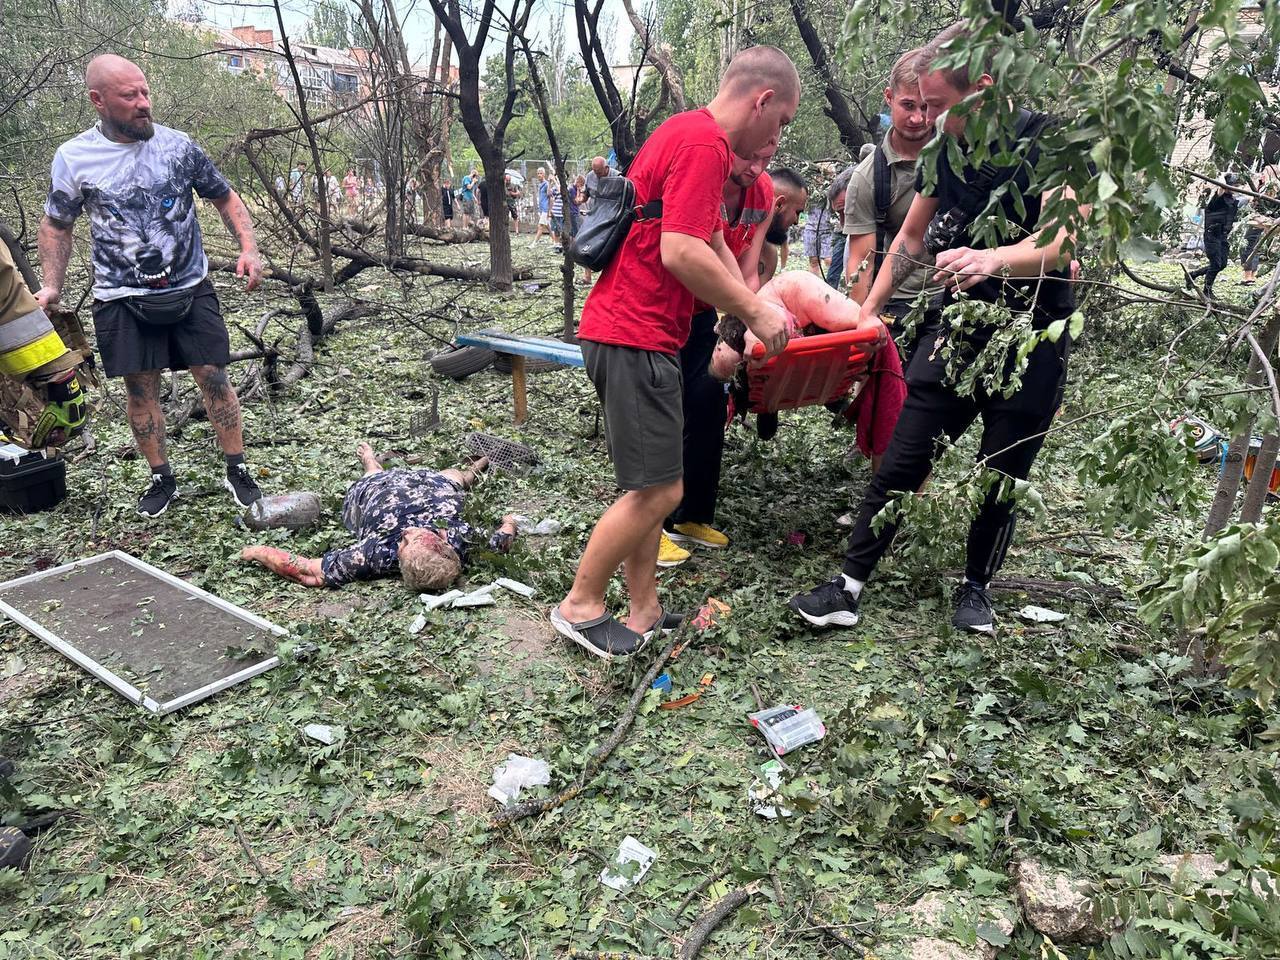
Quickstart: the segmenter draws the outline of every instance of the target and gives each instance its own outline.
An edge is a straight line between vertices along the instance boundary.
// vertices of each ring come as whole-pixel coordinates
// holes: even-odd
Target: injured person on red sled
[[[857,445],[862,454],[875,462],[887,447],[907,393],[900,357],[882,322],[877,319],[872,322],[879,329],[880,340],[864,347],[872,353],[866,376],[861,379],[852,403],[841,414],[857,424]],[[791,337],[856,330],[861,326],[861,310],[857,303],[829,286],[823,279],[808,271],[790,271],[777,275],[760,289],[758,295],[785,313]],[[752,357],[758,341],[738,318],[725,315],[717,325],[718,340],[709,366],[714,377],[731,382],[755,361],[743,359]],[[740,397],[746,392],[739,390],[736,395]]]

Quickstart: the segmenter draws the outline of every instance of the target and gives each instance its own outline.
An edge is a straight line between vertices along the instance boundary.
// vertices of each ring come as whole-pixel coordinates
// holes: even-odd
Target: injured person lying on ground
[[[805,271],[790,271],[776,275],[757,292],[760,298],[779,307],[787,318],[789,336],[795,337],[818,333],[829,333],[857,329],[860,324],[860,309],[857,303],[832,288],[816,275]],[[732,379],[743,359],[752,355],[754,345],[759,342],[740,320],[728,314],[721,319],[717,327],[720,338],[712,357],[711,370],[714,376],[725,381]],[[883,330],[883,325],[876,319],[875,324]],[[885,332],[881,344],[888,337]]]
[[[353,546],[326,552],[321,559],[306,558],[275,547],[254,544],[243,549],[241,559],[257,562],[287,579],[312,587],[336,587],[357,580],[393,575],[398,570],[408,588],[419,592],[445,589],[459,577],[474,530],[461,516],[466,493],[489,463],[484,457],[465,468],[442,470],[396,468],[384,470],[367,443],[361,443],[356,450],[366,473],[348,489],[341,513],[344,525],[358,540]],[[510,549],[517,532],[515,517],[508,514],[488,541],[489,548],[505,553]]]

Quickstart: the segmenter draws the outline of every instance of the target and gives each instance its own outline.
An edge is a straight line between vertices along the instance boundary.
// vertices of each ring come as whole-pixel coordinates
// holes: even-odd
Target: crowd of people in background
[[[591,191],[601,178],[619,174],[603,157],[594,157],[584,173],[568,173],[568,192],[563,191],[559,178],[544,166],[537,167],[532,187],[527,191],[522,174],[508,170],[503,177],[503,201],[514,234],[521,234],[522,224],[531,219],[535,226],[532,244],[545,239],[561,253],[565,242],[575,236],[590,205]],[[325,193],[331,215],[352,218],[368,217],[385,197],[385,185],[380,177],[360,174],[351,167],[340,180],[331,169],[314,178],[308,175],[308,163],[299,160],[293,168],[275,178],[276,194],[300,211],[315,203],[320,190]],[[483,173],[472,165],[455,186],[452,177],[445,173],[439,181],[440,206],[444,228],[487,227],[490,214],[488,191]],[[408,223],[426,222],[429,218],[426,188],[415,174],[405,180],[401,204]],[[582,282],[590,283],[589,272]]]

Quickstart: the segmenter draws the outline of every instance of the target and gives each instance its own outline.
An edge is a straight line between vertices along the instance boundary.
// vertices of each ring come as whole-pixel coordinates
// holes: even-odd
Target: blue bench
[[[523,424],[527,418],[526,358],[545,360],[570,366],[585,367],[580,346],[547,337],[522,336],[493,329],[486,329],[458,336],[457,342],[462,345],[486,348],[509,357],[511,361],[514,402],[514,423]]]

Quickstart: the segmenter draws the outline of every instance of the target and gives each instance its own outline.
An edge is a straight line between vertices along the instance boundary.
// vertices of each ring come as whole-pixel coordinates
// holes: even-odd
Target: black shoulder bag
[[[636,206],[635,186],[626,176],[611,176],[599,180],[592,194],[592,209],[585,215],[569,248],[570,259],[593,272],[601,270],[613,259],[633,224],[638,221],[660,219],[662,214],[662,200],[654,200],[640,207]]]
[[[986,208],[995,189],[1015,177],[1024,164],[1034,164],[1033,156],[1037,148],[1033,141],[1050,122],[1049,116],[1022,110],[1015,128],[1014,144],[1026,140],[1030,142],[1027,153],[1017,162],[1007,167],[999,167],[989,160],[979,168],[977,179],[969,185],[967,196],[949,210],[938,212],[927,226],[924,239],[926,250],[934,255],[952,247]]]
[[[874,152],[873,177],[876,232],[873,268],[873,274],[877,273],[887,253],[887,245],[889,241],[887,230],[887,221],[892,203],[892,174],[888,160],[882,144],[878,144]]]

